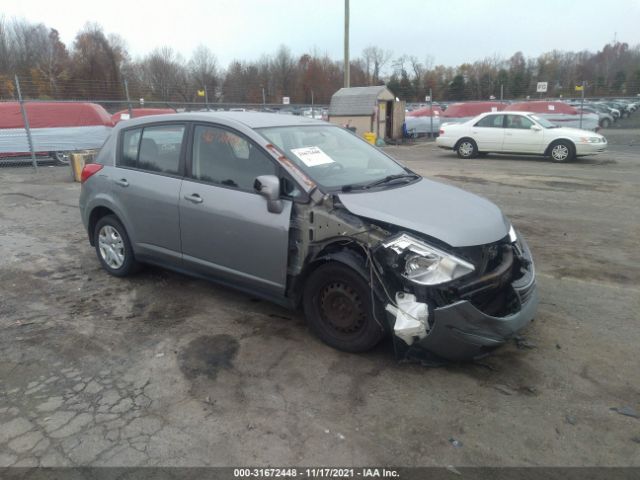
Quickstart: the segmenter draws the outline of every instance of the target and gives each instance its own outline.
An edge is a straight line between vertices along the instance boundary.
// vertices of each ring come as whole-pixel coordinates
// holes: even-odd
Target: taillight
[[[440,129],[439,131],[439,135],[443,135],[445,133],[443,129]]]
[[[93,175],[99,171],[103,168],[103,165],[99,164],[86,164],[83,169],[81,173],[81,183],[83,183]]]

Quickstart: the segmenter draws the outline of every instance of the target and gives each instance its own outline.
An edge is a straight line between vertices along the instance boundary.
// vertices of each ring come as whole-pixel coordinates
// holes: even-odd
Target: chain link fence
[[[291,104],[286,97],[282,103],[267,103],[266,94],[262,103],[215,102],[209,100],[206,89],[196,92],[192,98],[170,95],[170,99],[159,100],[157,92],[147,91],[149,97],[132,97],[127,82],[123,82],[119,93],[110,86],[101,90],[100,85],[91,84],[78,89],[76,98],[69,98],[70,92],[66,90],[53,98],[33,98],[34,88],[30,81],[26,87],[15,75],[10,98],[6,95],[0,99],[0,167],[15,166],[32,166],[36,171],[39,165],[69,165],[71,152],[83,150],[99,149],[113,125],[122,120],[152,114],[197,111],[258,111],[302,116],[318,119],[327,119],[328,105],[318,104]],[[142,89],[136,87],[136,93],[141,93]]]

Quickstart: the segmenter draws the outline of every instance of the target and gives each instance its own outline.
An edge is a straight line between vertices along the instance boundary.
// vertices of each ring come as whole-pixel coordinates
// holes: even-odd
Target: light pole
[[[344,87],[349,89],[350,85],[350,72],[349,49],[349,0],[345,0],[344,27]]]

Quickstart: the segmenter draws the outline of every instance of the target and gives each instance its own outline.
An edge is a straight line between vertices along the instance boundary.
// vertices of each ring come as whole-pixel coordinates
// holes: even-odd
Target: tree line
[[[265,55],[256,60],[234,60],[225,69],[220,65],[214,52],[205,45],[198,46],[188,59],[168,46],[159,47],[139,58],[132,58],[122,37],[105,33],[100,24],[88,23],[77,34],[71,45],[64,45],[56,29],[19,19],[0,18],[0,100],[16,99],[14,75],[18,75],[26,98],[118,100],[125,98],[127,88],[132,99],[144,98],[147,102],[204,102],[203,92],[209,102],[242,103],[281,103],[283,95],[290,97],[292,103],[328,104],[333,93],[343,86],[343,63],[317,51],[295,56],[287,46],[280,46],[273,54]],[[548,96],[575,96],[575,86],[585,81],[589,96],[632,96],[640,93],[640,47],[617,42],[605,45],[599,52],[567,52],[555,50],[530,59],[518,51],[507,59],[495,56],[456,66],[435,65],[430,55],[423,60],[407,55],[394,56],[393,52],[373,45],[366,48],[350,62],[351,86],[386,85],[398,97],[409,102],[422,101],[431,92],[435,100],[454,100],[509,99],[535,96],[537,81],[548,82]]]

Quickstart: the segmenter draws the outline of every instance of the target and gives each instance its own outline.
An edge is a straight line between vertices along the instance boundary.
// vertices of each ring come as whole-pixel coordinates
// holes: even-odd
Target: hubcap
[[[55,152],[55,159],[59,162],[65,164],[69,164],[70,160],[70,156],[69,152]]]
[[[472,154],[474,146],[469,142],[464,142],[459,146],[459,150],[463,156],[469,156]]]
[[[569,153],[569,149],[564,145],[560,144],[561,145],[556,145],[552,150],[552,156],[557,160],[564,160],[568,157]]]
[[[125,258],[125,254],[124,243],[120,234],[115,228],[110,225],[105,225],[100,229],[98,237],[98,244],[101,257],[108,266],[113,269],[119,269],[124,264]]]
[[[365,312],[359,296],[355,290],[348,285],[341,282],[334,282],[325,286],[322,290],[320,296],[320,311],[323,321],[334,330],[342,334],[352,334],[360,330],[365,323]]]

